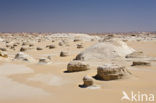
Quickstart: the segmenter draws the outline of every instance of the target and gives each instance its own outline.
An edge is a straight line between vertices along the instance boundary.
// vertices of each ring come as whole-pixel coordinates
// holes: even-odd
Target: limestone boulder
[[[118,40],[111,40],[113,41],[104,42],[100,42],[88,48],[80,53],[76,56],[75,60],[87,61],[88,63],[88,61],[91,62],[102,62],[106,60],[108,60],[112,61],[112,59],[120,59],[125,58],[125,56],[135,51],[133,48],[128,47],[126,43],[122,41]]]
[[[43,57],[39,59],[38,63],[41,64],[50,64],[50,59],[46,58],[43,58]]]
[[[67,71],[70,72],[76,72],[81,71],[85,71],[91,68],[89,66],[87,63],[80,61],[70,61],[72,62],[68,63],[67,67]]]
[[[97,75],[95,77],[100,80],[105,80],[106,81],[120,79],[131,74],[124,66],[120,66],[116,64],[105,64],[105,65],[97,67]]]
[[[20,60],[30,62],[34,62],[36,61],[32,58],[34,57],[29,56],[29,55],[22,52],[20,52],[16,54],[14,58],[16,60]]]
[[[142,66],[140,65],[145,66],[150,66],[152,64],[148,61],[145,61],[142,60],[138,61],[133,61],[132,66]]]
[[[84,76],[83,79],[84,84],[82,85],[85,87],[92,86],[94,82],[93,81],[92,77],[88,76]]]

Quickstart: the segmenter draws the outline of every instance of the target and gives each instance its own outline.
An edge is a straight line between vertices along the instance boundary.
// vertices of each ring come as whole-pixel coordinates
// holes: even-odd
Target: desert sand
[[[142,93],[150,94],[151,93],[156,95],[156,40],[155,35],[151,35],[151,36],[143,34],[138,36],[124,35],[104,35],[100,36],[96,35],[65,33],[48,34],[44,33],[40,34],[36,33],[1,33],[0,36],[0,49],[1,54],[0,59],[0,103],[131,103],[132,101],[125,100],[121,100],[122,95],[123,97],[122,91],[129,93],[133,91],[137,94],[139,90]],[[112,62],[125,67],[130,73],[129,77],[119,78],[112,80],[99,80],[93,77],[97,74],[97,67],[105,64],[112,63]],[[89,65],[89,69],[72,72],[68,72],[67,67],[69,62],[74,61],[75,58]],[[83,77],[87,75],[94,81],[93,86],[86,87],[82,87],[79,85],[83,85]],[[131,58],[125,58],[125,56],[132,53],[137,51],[141,51],[145,56],[141,57]],[[151,65],[147,65],[131,66],[134,61],[142,61],[149,62]],[[64,52],[64,56],[60,56],[60,52]],[[84,54],[78,58],[76,58],[78,54]],[[16,57],[19,52],[21,56]],[[21,50],[22,46],[25,49]],[[141,102],[146,103],[146,101]],[[154,103],[154,101],[150,103]]]

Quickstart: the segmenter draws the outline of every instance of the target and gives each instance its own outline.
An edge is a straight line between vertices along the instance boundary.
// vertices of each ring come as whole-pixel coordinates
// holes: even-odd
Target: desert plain
[[[146,100],[150,98],[143,97],[143,102],[136,97],[137,101],[126,100],[122,100],[124,90],[129,96],[132,91],[138,96],[145,93],[149,96],[151,94],[156,95],[156,34],[143,33],[131,34],[108,34],[104,35],[72,33],[1,33],[0,36],[0,103],[128,103],[137,102],[146,103],[148,102],[155,103],[156,100],[152,101]]]

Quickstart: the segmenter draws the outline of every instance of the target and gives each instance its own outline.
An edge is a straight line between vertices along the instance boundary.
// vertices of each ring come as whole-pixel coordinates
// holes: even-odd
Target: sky
[[[0,32],[79,32],[92,33],[113,32],[123,32],[146,31],[156,31],[156,0],[0,0]]]

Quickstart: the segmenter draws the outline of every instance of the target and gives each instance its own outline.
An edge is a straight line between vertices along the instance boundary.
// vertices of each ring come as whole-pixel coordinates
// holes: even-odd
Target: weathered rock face
[[[80,60],[92,62],[96,62],[100,61],[101,62],[105,60],[110,60],[118,58],[123,58],[127,55],[135,51],[135,50],[127,46],[127,44],[121,41],[116,40],[112,40],[114,41],[104,42],[98,43],[90,47],[76,56],[76,60]]]
[[[142,53],[144,52],[138,51],[140,52],[134,52],[125,56],[125,58],[144,58],[146,56]]]
[[[68,63],[67,68],[68,73],[69,72],[73,72],[84,71],[90,69],[88,64],[85,63],[80,61],[70,61],[72,62]]]
[[[124,66],[120,66],[115,64],[105,64],[107,65],[99,66],[97,69],[97,75],[95,77],[100,80],[104,80],[107,81],[111,80],[120,79],[124,77],[125,76],[129,75],[131,73],[127,71],[127,70]]]
[[[66,51],[61,51],[60,54],[61,57],[64,57],[69,56],[69,53]]]
[[[93,79],[92,78],[88,76],[84,76],[83,79],[84,84],[82,85],[85,87],[92,86],[93,84]]]
[[[140,61],[133,61],[132,66],[140,66],[138,65],[142,66],[140,65],[150,66],[152,64],[148,61],[144,61],[142,60]]]
[[[25,61],[32,62],[36,61],[32,58],[32,57],[22,52],[20,52],[16,54],[14,59]]]

